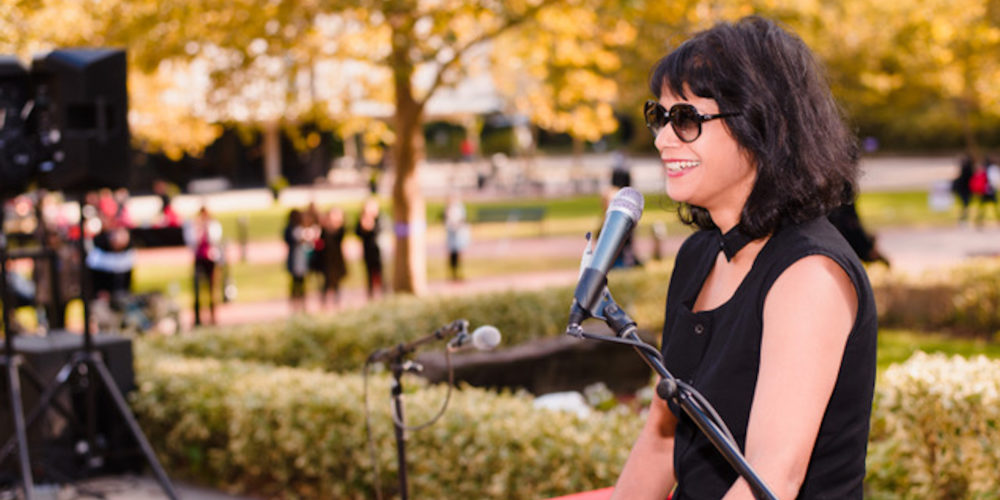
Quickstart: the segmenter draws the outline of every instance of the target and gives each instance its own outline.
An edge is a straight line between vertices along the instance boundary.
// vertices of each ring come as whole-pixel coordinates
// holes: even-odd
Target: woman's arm
[[[836,381],[847,340],[857,315],[857,296],[851,280],[840,266],[826,256],[814,255],[799,260],[784,271],[769,291],[764,303],[760,368],[748,423],[745,451],[746,458],[779,499],[791,499],[796,497],[804,479],[821,422]],[[724,498],[728,500],[753,498],[746,481],[739,479]]]
[[[666,402],[654,395],[645,424],[629,455],[624,468],[617,482],[612,496],[612,500],[638,499],[664,500],[673,488],[675,481],[673,462],[674,437],[677,421],[676,417],[669,409]]]

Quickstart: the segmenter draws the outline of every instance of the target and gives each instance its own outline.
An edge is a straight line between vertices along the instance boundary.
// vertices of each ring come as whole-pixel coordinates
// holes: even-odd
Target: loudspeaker
[[[39,133],[43,140],[52,140],[54,162],[42,165],[40,185],[50,189],[79,193],[100,188],[126,187],[129,183],[129,168],[130,138],[127,116],[128,110],[126,53],[121,49],[59,49],[33,59],[32,69],[35,91],[35,103],[45,123],[38,124]],[[58,131],[54,138],[50,131]]]
[[[55,470],[60,477],[82,478],[98,473],[139,471],[144,464],[139,448],[117,410],[111,397],[97,379],[95,406],[96,452],[102,456],[98,461],[85,462],[80,445],[87,440],[87,402],[88,379],[80,369],[81,364],[72,374],[68,386],[57,393],[55,400],[83,425],[73,426],[71,420],[50,406],[39,420],[28,429],[28,446],[34,468],[44,476],[48,469]],[[22,401],[26,417],[38,403],[42,393],[72,356],[82,350],[83,335],[54,331],[46,336],[16,336],[12,339],[15,352],[21,354],[25,363],[37,373],[46,387],[36,388],[25,376],[21,377]],[[100,334],[92,337],[94,349],[100,352],[120,392],[125,395],[135,389],[132,347],[130,339],[116,335]],[[3,442],[15,434],[6,383],[0,389],[0,438]],[[18,471],[16,460],[11,455],[0,466],[0,483],[15,478]]]
[[[0,180],[0,195],[13,196],[22,193],[33,171],[34,152],[29,132],[26,128],[24,113],[31,94],[31,81],[27,70],[16,57],[9,56],[0,56]]]

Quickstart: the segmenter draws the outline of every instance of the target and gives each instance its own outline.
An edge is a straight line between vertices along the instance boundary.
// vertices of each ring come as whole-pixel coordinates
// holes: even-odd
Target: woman
[[[461,268],[461,253],[468,244],[470,237],[467,221],[467,214],[465,206],[458,194],[453,193],[449,197],[445,208],[444,219],[446,234],[446,244],[449,255],[449,268],[452,281],[461,281],[462,277]]]
[[[845,127],[815,59],[802,41],[766,19],[752,16],[734,24],[722,23],[693,37],[659,62],[651,77],[651,90],[659,99],[646,104],[646,117],[667,176],[667,194],[680,204],[681,219],[699,228],[680,248],[669,287],[663,336],[664,365],[676,378],[689,382],[712,403],[732,432],[751,466],[779,498],[861,498],[875,369],[876,312],[870,285],[858,257],[824,216],[845,201],[843,185],[855,182],[857,143]],[[674,499],[751,499],[751,490],[678,407],[656,398],[617,484],[614,499],[664,499],[675,486]]]
[[[345,234],[344,219],[344,211],[338,207],[331,207],[322,221],[319,241],[322,245],[318,259],[323,277],[323,283],[320,292],[321,303],[325,305],[327,296],[332,293],[334,306],[339,305],[340,299],[339,291],[341,282],[347,274],[347,270],[343,250],[343,239]]]
[[[216,268],[222,257],[221,243],[223,230],[220,222],[213,217],[206,206],[202,206],[194,219],[184,225],[184,238],[188,247],[194,252],[194,277],[193,281],[194,295],[194,325],[201,325],[201,296],[202,282],[207,286],[207,300],[210,324],[216,324],[215,304],[216,288]]]
[[[377,240],[381,228],[379,220],[380,216],[380,211],[378,200],[374,198],[368,198],[364,203],[355,228],[355,232],[362,241],[363,257],[367,275],[367,295],[370,300],[375,297],[376,291],[382,294],[383,287],[381,251]]]
[[[287,246],[286,267],[291,279],[290,284],[290,304],[292,312],[305,312],[305,278],[308,271],[308,257],[315,240],[315,235],[310,234],[311,228],[305,225],[304,214],[298,209],[290,209],[288,219],[283,232],[283,238]]]

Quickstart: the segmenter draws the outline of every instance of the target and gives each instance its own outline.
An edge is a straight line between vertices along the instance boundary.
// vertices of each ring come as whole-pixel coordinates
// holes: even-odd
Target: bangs
[[[724,81],[724,76],[720,75],[709,58],[702,53],[707,41],[703,37],[699,36],[689,40],[660,60],[654,68],[649,81],[649,87],[653,95],[659,99],[665,87],[668,91],[681,98],[687,100],[686,88],[698,97],[716,99],[720,94],[716,86],[717,82]]]

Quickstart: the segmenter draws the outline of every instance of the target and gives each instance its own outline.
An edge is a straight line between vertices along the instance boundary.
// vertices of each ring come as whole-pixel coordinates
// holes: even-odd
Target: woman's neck
[[[735,211],[718,210],[714,211],[708,211],[713,222],[723,234],[728,232],[735,227],[740,221],[740,211]]]

